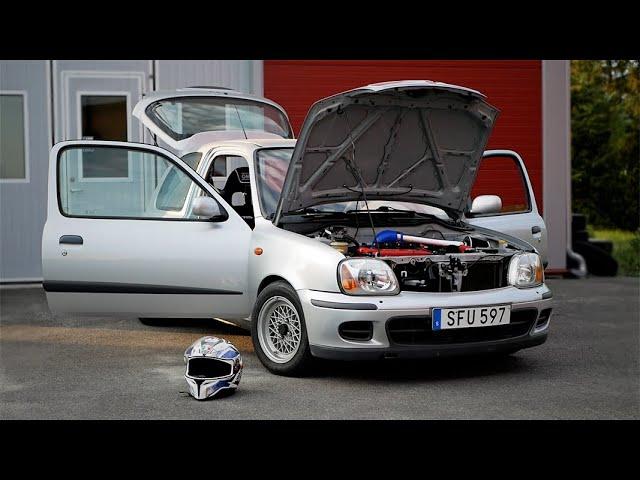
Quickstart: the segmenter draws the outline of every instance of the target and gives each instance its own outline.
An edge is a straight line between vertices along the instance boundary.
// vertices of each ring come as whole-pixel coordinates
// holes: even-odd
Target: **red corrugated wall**
[[[469,87],[478,90],[487,95],[489,102],[501,110],[487,148],[506,148],[515,150],[523,156],[533,185],[538,206],[542,208],[542,61],[341,61],[265,60],[264,65],[264,95],[282,105],[286,109],[297,135],[310,106],[318,99],[349,89],[375,82],[409,79],[426,79],[451,83]]]

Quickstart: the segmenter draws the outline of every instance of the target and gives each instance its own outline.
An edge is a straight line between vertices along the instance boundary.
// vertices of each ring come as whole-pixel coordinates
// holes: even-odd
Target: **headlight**
[[[541,285],[544,280],[543,266],[539,255],[535,253],[524,253],[514,255],[510,262],[508,270],[508,284],[521,288],[532,287]]]
[[[383,261],[374,259],[362,258],[354,258],[343,260],[338,267],[338,278],[340,287],[343,293],[350,295],[394,295],[399,293],[399,285],[393,270]]]

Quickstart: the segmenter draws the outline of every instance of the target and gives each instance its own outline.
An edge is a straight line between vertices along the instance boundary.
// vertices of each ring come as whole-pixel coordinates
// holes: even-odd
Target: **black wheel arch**
[[[293,288],[293,287],[290,282],[288,282],[285,278],[278,275],[270,275],[266,277],[260,282],[260,283],[256,292],[256,297],[260,294],[262,290],[268,286],[268,285],[276,282],[281,281],[287,284]]]

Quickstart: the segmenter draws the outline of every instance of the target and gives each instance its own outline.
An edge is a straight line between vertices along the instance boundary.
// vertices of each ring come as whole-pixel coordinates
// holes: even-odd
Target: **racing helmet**
[[[211,336],[206,336],[197,340],[185,350],[184,359],[186,365],[185,378],[189,388],[189,392],[195,399],[202,400],[216,396],[220,391],[234,392],[240,381],[243,365],[241,354],[234,345],[223,339]]]

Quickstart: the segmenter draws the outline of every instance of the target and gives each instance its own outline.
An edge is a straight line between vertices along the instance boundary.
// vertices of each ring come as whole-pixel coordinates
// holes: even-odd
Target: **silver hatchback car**
[[[546,232],[523,161],[517,153],[507,150],[484,151],[498,112],[481,93],[467,88],[432,81],[400,81],[369,85],[326,98],[312,106],[296,141],[284,110],[272,101],[228,90],[196,88],[153,94],[138,102],[133,113],[148,129],[157,145],[102,141],[66,141],[53,146],[50,158],[48,215],[42,238],[44,285],[51,311],[101,315],[135,315],[141,317],[220,317],[250,327],[256,355],[271,372],[288,375],[303,374],[312,358],[355,359],[422,357],[493,352],[508,353],[545,342],[549,327],[552,294],[544,282]],[[505,208],[502,197],[486,194],[471,196],[480,166],[494,159],[510,163],[526,198],[518,209]]]

